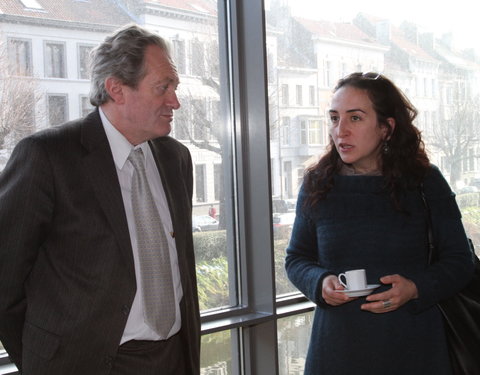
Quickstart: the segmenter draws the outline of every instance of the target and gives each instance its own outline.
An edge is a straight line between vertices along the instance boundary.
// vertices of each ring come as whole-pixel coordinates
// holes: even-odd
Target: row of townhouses
[[[229,126],[224,110],[228,104],[226,82],[224,46],[219,46],[227,33],[219,19],[217,1],[209,0],[0,0],[0,171],[14,144],[26,134],[82,116],[92,110],[89,100],[89,52],[113,30],[129,22],[138,23],[161,35],[170,42],[181,81],[178,93],[182,106],[175,115],[173,135],[190,147],[195,165],[195,185],[194,202],[198,213],[206,212],[211,204],[217,205],[222,193],[224,164],[228,158],[224,145]],[[274,0],[267,14],[267,33],[269,124],[271,141],[272,193],[284,199],[294,198],[305,168],[321,154],[328,142],[326,113],[332,89],[337,79],[353,71],[371,71],[382,72],[398,84],[420,111],[417,123],[430,147],[429,151],[433,161],[444,168],[452,183],[470,185],[480,174],[477,159],[480,152],[477,124],[479,119],[480,63],[473,50],[457,51],[449,34],[438,40],[432,33],[421,33],[416,25],[407,23],[395,27],[389,20],[359,13],[350,23],[341,23],[303,19],[292,16],[288,7]]]

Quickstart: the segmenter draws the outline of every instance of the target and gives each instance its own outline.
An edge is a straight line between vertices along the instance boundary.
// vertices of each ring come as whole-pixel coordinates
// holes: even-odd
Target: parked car
[[[285,201],[287,205],[288,211],[289,212],[294,212],[296,208],[297,199],[296,198],[294,199],[286,199]]]
[[[219,224],[218,220],[215,219],[208,215],[198,215],[196,216],[192,216],[192,231],[195,232],[209,231],[214,230],[218,230]]]
[[[458,190],[458,194],[473,193],[475,193],[479,191],[478,187],[474,186],[464,186]]]
[[[285,239],[290,236],[295,218],[295,212],[287,212],[289,213],[274,214],[272,218],[274,238],[279,239]]]
[[[286,201],[282,199],[276,198],[272,198],[272,207],[273,213],[287,213],[288,211],[288,206]]]

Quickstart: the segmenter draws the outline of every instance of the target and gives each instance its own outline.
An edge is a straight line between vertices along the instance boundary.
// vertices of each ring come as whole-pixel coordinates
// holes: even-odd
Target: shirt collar
[[[146,141],[134,147],[123,135],[122,133],[118,131],[108,119],[104,113],[101,107],[99,107],[99,111],[103,126],[107,136],[110,146],[115,164],[118,169],[122,170],[129,155],[132,149],[141,147],[145,156],[146,156],[148,151],[148,146]]]

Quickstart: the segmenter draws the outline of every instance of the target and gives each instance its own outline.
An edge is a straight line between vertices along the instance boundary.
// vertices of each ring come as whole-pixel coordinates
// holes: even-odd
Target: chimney
[[[400,27],[402,31],[403,31],[406,38],[408,40],[416,45],[419,45],[419,36],[418,29],[417,25],[414,24],[409,22],[403,22],[401,26]]]
[[[382,20],[384,21],[380,21],[375,24],[376,32],[376,37],[379,42],[383,44],[390,44],[391,40],[391,26],[389,21],[387,20]]]
[[[435,38],[433,33],[429,32],[428,33],[424,33],[419,35],[420,46],[424,49],[428,51],[434,51],[435,49]]]

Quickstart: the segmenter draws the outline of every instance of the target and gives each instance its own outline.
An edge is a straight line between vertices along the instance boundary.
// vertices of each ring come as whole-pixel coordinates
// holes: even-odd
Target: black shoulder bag
[[[473,278],[469,284],[463,289],[452,297],[441,301],[437,305],[443,316],[451,361],[453,370],[455,375],[480,375],[480,261],[475,253],[472,241],[468,239],[475,265],[475,269]],[[427,216],[428,250],[428,260],[430,265],[438,256],[434,242],[430,209],[424,194],[423,185],[420,190],[425,209]]]

